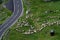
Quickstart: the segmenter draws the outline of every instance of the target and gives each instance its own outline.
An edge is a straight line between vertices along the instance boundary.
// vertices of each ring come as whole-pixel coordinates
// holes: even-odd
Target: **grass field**
[[[60,30],[59,32],[60,28],[60,24],[59,26],[54,25],[54,26],[47,27],[45,28],[40,32],[30,35],[24,35],[16,31],[15,28],[10,30],[9,37],[8,35],[7,40],[60,40]],[[56,33],[55,36],[51,37],[49,33],[51,29],[54,29]]]
[[[25,11],[26,11],[28,5],[24,4],[24,10],[25,8],[24,14],[19,20],[19,22],[26,20],[30,23],[30,25],[36,26],[34,27],[36,28],[40,28],[40,26],[43,22],[44,24],[44,21],[48,22],[52,22],[55,21],[60,20],[60,1],[56,1],[58,0],[51,2],[43,2],[40,0],[27,0],[30,4],[29,9],[30,7],[31,13],[27,15],[29,15],[29,18],[26,19],[26,15]],[[60,28],[60,25],[55,25],[57,24],[50,26],[48,26],[41,31],[30,35],[25,35],[21,33],[16,31],[17,23],[11,28],[10,29],[10,30],[7,40],[60,40],[60,30],[59,32]],[[50,36],[50,34],[49,34],[51,29],[54,29],[55,31],[55,36]],[[48,10],[51,10],[55,12],[50,12],[46,13],[44,12]],[[20,29],[26,29],[26,30],[30,27],[23,27]],[[49,18],[52,17],[54,18]],[[36,20],[39,19],[38,21]]]

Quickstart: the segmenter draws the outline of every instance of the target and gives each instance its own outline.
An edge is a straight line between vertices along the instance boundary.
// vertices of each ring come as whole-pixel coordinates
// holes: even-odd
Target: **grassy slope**
[[[6,18],[7,19],[10,15],[11,17],[11,14],[12,12],[5,8],[3,8],[0,12],[0,24],[2,24]]]
[[[7,18],[10,17],[12,12],[6,8],[4,8],[1,6],[5,3],[9,2],[7,1],[9,0],[3,0],[3,4],[1,4],[0,5],[2,9],[0,11],[0,24],[4,23]]]
[[[60,28],[60,27],[56,25],[50,26],[51,27],[48,26],[41,31],[41,32],[30,35],[24,35],[20,33],[15,30],[16,24],[10,29],[10,31],[9,36],[7,40],[60,40],[59,36],[60,38],[60,30],[59,32]],[[50,21],[54,21],[51,19],[46,17],[49,16],[58,16],[59,13],[60,15],[60,11],[55,13],[45,14],[44,11],[47,10],[55,10],[53,11],[58,10],[60,10],[60,1],[52,2],[47,2],[49,3],[42,2],[39,0],[35,1],[37,0],[29,0],[31,4],[31,8],[30,6],[31,10],[32,15],[33,13],[33,17],[29,17],[32,18],[34,22],[36,24],[34,25],[43,23],[44,20]],[[52,29],[55,29],[56,33],[56,35],[52,37],[49,35],[49,31]],[[40,18],[40,21],[38,22],[34,21],[35,19],[39,18]],[[60,20],[58,18],[54,18],[54,20]],[[36,26],[37,27],[40,27],[38,26],[40,25]],[[26,19],[23,17],[22,17],[22,18]]]

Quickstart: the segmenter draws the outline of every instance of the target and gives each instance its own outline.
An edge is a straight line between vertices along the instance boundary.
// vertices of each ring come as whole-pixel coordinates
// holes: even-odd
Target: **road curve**
[[[23,12],[23,7],[22,0],[13,0],[14,8],[14,12],[10,18],[3,24],[0,26],[0,40],[1,40],[2,36],[4,35],[5,31],[11,27],[11,25],[15,23],[22,14]]]

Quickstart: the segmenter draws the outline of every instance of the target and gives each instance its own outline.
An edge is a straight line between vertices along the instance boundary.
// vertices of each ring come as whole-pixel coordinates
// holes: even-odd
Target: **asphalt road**
[[[12,24],[14,24],[17,20],[22,14],[23,13],[23,9],[22,0],[13,0],[14,8],[14,12],[10,18],[3,24],[0,26],[0,40],[4,34],[5,31],[10,28]]]
[[[14,10],[13,6],[14,8],[13,4],[13,0],[8,0],[8,2],[4,4],[6,7],[8,9],[13,12]]]

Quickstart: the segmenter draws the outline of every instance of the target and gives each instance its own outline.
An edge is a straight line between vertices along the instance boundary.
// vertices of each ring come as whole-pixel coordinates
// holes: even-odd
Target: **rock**
[[[5,7],[6,9],[6,5],[2,5],[4,9]]]
[[[29,8],[26,12],[26,14],[30,13],[30,9]]]

